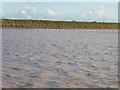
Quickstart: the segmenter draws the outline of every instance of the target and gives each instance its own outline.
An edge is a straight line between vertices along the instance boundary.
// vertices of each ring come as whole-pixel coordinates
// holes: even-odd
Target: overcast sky
[[[24,19],[28,19],[51,20],[68,20],[73,21],[71,20],[82,21],[90,21],[113,22],[117,22],[118,20],[118,2],[32,2],[29,0],[31,2],[4,2],[0,3],[1,6],[2,4],[2,13],[0,15],[1,18],[7,18]]]

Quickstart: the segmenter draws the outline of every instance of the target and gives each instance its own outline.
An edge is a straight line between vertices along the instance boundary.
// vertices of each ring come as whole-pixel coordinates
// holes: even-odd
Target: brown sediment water
[[[2,82],[3,82],[2,86],[5,88],[20,88],[24,87],[33,88],[102,88],[106,87],[113,88],[117,88],[118,86],[118,32],[116,31],[95,31],[87,30],[89,31],[79,30],[29,30],[25,29],[21,30],[13,29],[3,29],[2,34],[2,69]]]

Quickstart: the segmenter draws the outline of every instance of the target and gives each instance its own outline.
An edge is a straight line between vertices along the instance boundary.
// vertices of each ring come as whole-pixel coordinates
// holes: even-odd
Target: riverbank
[[[70,21],[56,21],[40,20],[23,20],[7,19],[1,19],[0,22],[0,26],[3,28],[8,28],[23,29],[94,29],[99,30],[97,29],[107,30],[105,29],[113,30],[117,30],[118,28],[118,23],[110,23],[94,22],[86,22]]]

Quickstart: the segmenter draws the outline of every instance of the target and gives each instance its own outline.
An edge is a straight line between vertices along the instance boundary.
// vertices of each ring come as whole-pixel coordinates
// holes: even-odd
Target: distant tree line
[[[72,22],[68,21],[55,21],[39,20],[22,20],[6,19],[1,19],[0,21],[0,25],[4,28],[29,28],[44,29],[118,29],[118,24],[116,23],[110,23],[96,22],[97,21],[91,22],[85,22],[71,21]]]

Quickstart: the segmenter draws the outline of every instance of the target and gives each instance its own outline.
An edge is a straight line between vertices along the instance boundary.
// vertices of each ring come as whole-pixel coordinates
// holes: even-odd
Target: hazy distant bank
[[[7,19],[1,19],[0,22],[0,26],[3,28],[10,28],[25,29],[97,29],[95,30],[99,29],[103,29],[104,30],[109,29],[114,30],[118,29],[118,23],[110,23],[94,22],[85,22],[69,21],[55,21],[39,20],[23,20]]]

